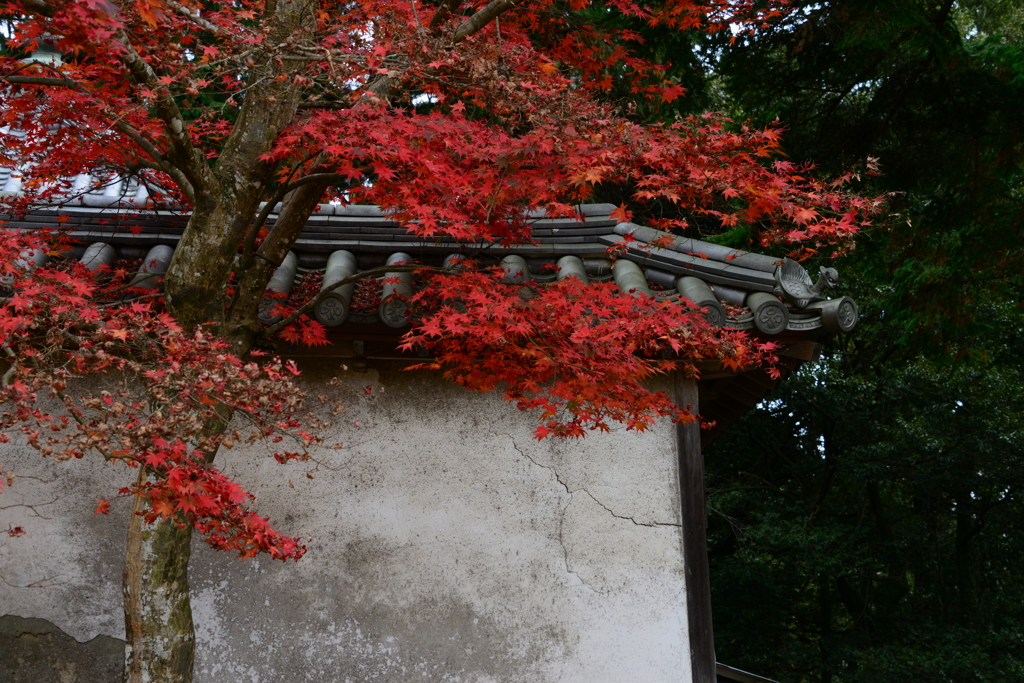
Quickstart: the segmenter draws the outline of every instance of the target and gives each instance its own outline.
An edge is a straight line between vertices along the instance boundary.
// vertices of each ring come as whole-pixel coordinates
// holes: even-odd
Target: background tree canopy
[[[787,682],[1024,681],[1024,353],[1021,266],[1024,261],[1024,8],[1011,1],[921,2],[910,0],[813,2],[755,38],[704,37],[696,51],[705,66],[704,79],[692,79],[699,100],[711,100],[735,118],[764,124],[778,117],[788,126],[785,149],[794,161],[813,159],[829,173],[877,158],[883,175],[865,178],[872,192],[892,192],[893,218],[863,235],[855,252],[834,263],[845,280],[842,293],[857,297],[863,318],[855,333],[835,339],[820,363],[806,367],[715,444],[706,456],[709,481],[709,532],[718,660]]]

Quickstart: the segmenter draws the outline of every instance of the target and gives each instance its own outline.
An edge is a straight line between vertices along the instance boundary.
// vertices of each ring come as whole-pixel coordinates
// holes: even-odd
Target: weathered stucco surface
[[[120,681],[124,667],[124,641],[100,635],[84,643],[79,643],[49,622],[41,619],[27,619],[9,615],[0,617],[0,680],[4,683],[74,683]]]
[[[245,561],[214,551],[197,539],[191,565],[192,597],[197,633],[196,682],[377,681],[677,682],[690,680],[675,449],[671,424],[641,435],[619,431],[571,442],[533,439],[534,419],[493,395],[470,394],[427,373],[407,373],[387,364],[364,372],[343,372],[335,360],[305,363],[306,383],[313,393],[339,392],[346,404],[325,443],[343,442],[342,450],[318,450],[316,463],[278,465],[264,451],[236,449],[221,454],[218,464],[257,493],[259,509],[285,532],[311,537],[309,552],[301,562]],[[0,500],[2,526],[23,526],[29,535],[0,540],[0,614],[46,619],[82,643],[99,635],[123,638],[120,593],[121,554],[130,501],[116,500],[110,517],[93,517],[95,502],[130,481],[125,467],[85,461],[58,464],[40,460],[35,451],[0,445],[0,461],[21,475]],[[337,374],[342,385],[330,388],[324,381]]]

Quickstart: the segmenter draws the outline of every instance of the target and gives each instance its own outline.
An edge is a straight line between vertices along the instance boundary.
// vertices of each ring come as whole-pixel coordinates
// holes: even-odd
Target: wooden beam
[[[750,407],[752,407],[761,401],[768,391],[754,383],[747,383],[743,382],[743,376],[739,376],[727,386],[723,388],[722,394],[729,396],[738,400]]]
[[[768,391],[774,389],[782,379],[772,379],[766,370],[755,370],[744,374],[744,376],[751,382],[756,384],[761,387],[764,391]]]
[[[822,345],[812,340],[799,340],[785,346],[778,351],[778,355],[781,357],[795,358],[804,361],[816,361],[820,359]]]
[[[677,452],[678,456],[686,598],[692,683],[716,683],[716,671],[706,533],[706,505],[704,483],[704,466],[701,448],[701,429],[698,421],[678,423],[676,427]],[[679,406],[688,406],[693,413],[699,412],[698,393],[698,381],[677,376],[676,399]]]

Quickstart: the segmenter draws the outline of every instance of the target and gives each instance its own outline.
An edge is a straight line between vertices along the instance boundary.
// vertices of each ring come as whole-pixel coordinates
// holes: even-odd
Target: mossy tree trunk
[[[187,140],[173,140],[169,155],[189,181],[193,210],[166,276],[166,308],[186,330],[213,323],[212,329],[228,339],[237,355],[245,355],[256,339],[258,304],[275,265],[264,258],[238,258],[239,248],[245,241],[261,202],[271,198],[274,170],[258,159],[271,149],[279,133],[294,119],[302,92],[290,76],[295,66],[284,65],[269,52],[255,57],[243,106],[219,157],[211,163],[191,149]],[[125,683],[191,683],[195,640],[189,593],[188,566],[190,558],[192,527],[181,528],[170,519],[147,524],[139,514],[133,514],[128,534],[124,570],[124,607],[127,641]],[[265,15],[272,44],[300,34],[311,27],[312,0],[282,0],[268,4]],[[292,212],[292,220],[278,221],[272,231],[274,244],[285,245],[282,259],[316,206],[306,196],[302,206]],[[230,312],[227,307],[227,287],[233,272],[240,282]],[[229,415],[208,426],[211,432],[225,430]],[[169,128],[175,128],[175,110],[164,116]],[[144,509],[144,501],[137,495],[134,513]]]
[[[126,557],[123,574],[124,606],[127,645],[124,679],[125,683],[146,683],[192,681],[195,639],[189,593],[188,566],[190,555],[192,530],[190,526],[180,527],[168,518],[148,525],[140,514],[142,500],[137,495],[128,533]]]

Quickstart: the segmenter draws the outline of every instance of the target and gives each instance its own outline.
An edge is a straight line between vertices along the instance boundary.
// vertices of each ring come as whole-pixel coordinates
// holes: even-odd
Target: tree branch
[[[287,194],[296,189],[311,183],[329,182],[331,184],[341,183],[348,180],[347,176],[334,173],[321,173],[309,175],[281,186],[275,194],[264,206],[249,233],[252,238],[246,240],[246,254],[250,250],[256,234],[263,226],[277,204],[283,201]]]
[[[193,185],[180,169],[168,161],[160,150],[140,133],[119,117],[114,119],[110,122],[117,130],[128,137],[145,151],[155,163],[155,168],[166,173],[172,177],[190,201],[195,202],[195,194]],[[44,77],[7,75],[0,78],[12,84],[36,85],[47,87],[67,87],[78,91],[92,98],[92,93],[80,82],[62,75],[55,77]]]
[[[236,38],[231,33],[217,26],[211,22],[201,17],[198,12],[194,13],[188,8],[172,0],[164,0],[164,3],[178,14],[193,22],[202,28],[216,35],[229,40],[233,40]]]
[[[430,26],[431,30],[436,30],[450,18],[455,16],[461,3],[460,0],[442,0],[438,8],[431,19]]]
[[[158,75],[133,47],[126,32],[122,30],[116,35],[122,43],[123,50],[119,54],[122,62],[136,82],[146,85],[157,94],[155,112],[162,121],[175,153],[176,160],[181,164],[180,169],[188,179],[193,195],[190,199],[199,193],[206,193],[215,184],[204,156],[195,148],[190,139],[186,122],[167,86],[160,83]]]
[[[77,82],[62,78],[39,77],[27,76],[4,76],[2,79],[12,84],[25,85],[54,86],[67,86],[71,84],[77,85]]]
[[[14,353],[8,346],[4,345],[3,350],[11,360],[11,366],[0,379],[0,388],[7,388],[11,379],[18,369],[19,365],[17,361],[17,357]]]
[[[501,14],[518,4],[523,0],[493,0],[466,20],[457,28],[453,37],[453,42],[458,43],[473,35],[484,27]]]
[[[284,189],[286,193],[291,191],[301,186],[311,183],[324,182],[332,185],[344,183],[349,180],[348,176],[337,173],[315,173],[303,177],[287,184]]]
[[[274,226],[269,232],[256,252],[256,256],[269,263],[279,265],[286,255],[288,250],[304,228],[309,218],[319,205],[320,200],[330,183],[317,177],[320,176],[332,177],[337,174],[312,174],[300,180],[311,179],[307,182],[295,182],[295,189],[289,190],[287,184],[284,189],[286,193]],[[259,285],[259,293],[261,299],[265,282]],[[239,281],[239,289],[243,287],[243,282]]]
[[[53,15],[55,10],[54,10],[53,6],[43,0],[22,0],[21,4],[23,8],[30,12],[43,16],[49,17]]]
[[[257,235],[259,231],[265,224],[276,205],[284,200],[286,196],[292,187],[291,178],[298,169],[298,168],[315,157],[311,155],[294,168],[287,182],[280,187],[270,199],[265,203],[263,208],[247,234],[243,244],[242,254],[247,255],[251,253]]]

